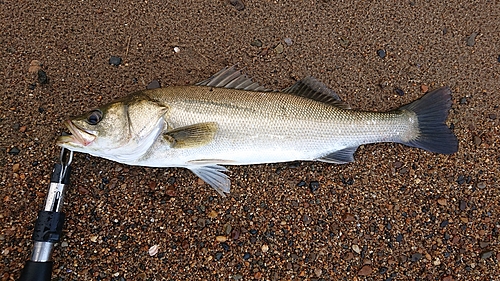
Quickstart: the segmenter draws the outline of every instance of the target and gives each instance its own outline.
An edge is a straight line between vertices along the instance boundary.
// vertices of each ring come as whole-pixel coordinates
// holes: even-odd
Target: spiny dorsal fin
[[[217,124],[213,122],[208,122],[206,123],[201,123],[174,129],[163,134],[163,136],[166,140],[170,142],[173,148],[189,148],[198,147],[206,144],[213,140],[218,128]]]
[[[237,70],[234,65],[231,67],[227,67],[221,70],[209,78],[203,81],[196,84],[196,85],[201,86],[206,86],[222,88],[226,88],[242,90],[257,91],[271,91],[261,86],[257,83],[252,81],[246,74],[243,74],[241,70]]]
[[[350,109],[350,106],[342,101],[336,93],[321,82],[312,77],[307,77],[303,79],[298,81],[293,85],[283,90],[283,92],[299,96],[321,102],[329,104],[337,107],[346,109]]]

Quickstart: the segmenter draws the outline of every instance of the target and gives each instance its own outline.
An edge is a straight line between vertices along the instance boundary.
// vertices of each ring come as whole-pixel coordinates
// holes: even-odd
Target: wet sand
[[[32,248],[31,235],[37,212],[42,208],[50,179],[50,172],[60,153],[54,141],[65,129],[62,123],[68,116],[75,115],[145,87],[155,79],[163,86],[192,84],[205,79],[225,66],[238,65],[256,81],[270,89],[281,89],[310,74],[326,84],[353,108],[380,111],[392,109],[421,97],[426,91],[447,85],[453,90],[453,104],[448,120],[459,140],[459,151],[452,155],[439,155],[396,144],[362,145],[355,155],[356,162],[345,165],[305,162],[229,167],[233,186],[229,197],[223,198],[187,170],[132,167],[82,154],[75,154],[70,187],[64,208],[67,217],[62,242],[54,251],[54,278],[60,280],[495,280],[499,276],[500,178],[499,127],[500,51],[499,4],[494,1],[427,3],[420,1],[390,1],[386,4],[366,1],[245,1],[244,10],[224,1],[113,1],[106,5],[97,1],[60,1],[56,3],[29,1],[1,1],[0,62],[1,81],[0,92],[0,165],[0,243],[3,262],[1,280],[16,280]],[[110,65],[110,57],[122,58],[119,66]],[[158,252],[147,253],[156,244]]]

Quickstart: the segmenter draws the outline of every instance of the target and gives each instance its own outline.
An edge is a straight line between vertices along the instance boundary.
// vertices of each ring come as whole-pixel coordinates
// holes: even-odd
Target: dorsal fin
[[[329,104],[337,107],[346,109],[350,109],[350,106],[342,101],[336,93],[321,82],[318,81],[314,78],[310,76],[298,81],[293,85],[283,90],[283,92],[315,100],[321,102]]]
[[[237,70],[234,65],[231,67],[227,67],[221,70],[209,78],[203,81],[196,84],[196,85],[201,86],[206,86],[222,88],[226,88],[243,90],[256,91],[272,91],[261,86],[257,83],[252,81],[246,74],[243,74],[241,70]]]

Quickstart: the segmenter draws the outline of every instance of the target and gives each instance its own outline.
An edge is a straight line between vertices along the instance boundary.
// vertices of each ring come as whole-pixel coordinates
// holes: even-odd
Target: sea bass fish
[[[281,91],[271,91],[254,82],[242,72],[233,67],[223,69],[209,79],[192,86],[174,86],[136,92],[65,122],[71,134],[59,137],[57,144],[73,151],[86,153],[130,165],[154,167],[182,167],[190,170],[224,196],[230,189],[230,181],[222,165],[243,165],[282,162],[301,160],[310,161],[314,160],[340,164],[354,161],[354,153],[360,145],[381,142],[395,142],[437,153],[451,154],[457,151],[458,145],[457,139],[445,123],[451,104],[451,90],[447,87],[440,88],[426,94],[418,100],[388,112],[376,112],[353,110],[330,89],[312,77],[308,77]]]

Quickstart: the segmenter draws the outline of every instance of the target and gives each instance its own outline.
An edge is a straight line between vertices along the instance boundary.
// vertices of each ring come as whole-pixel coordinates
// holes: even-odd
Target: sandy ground
[[[500,253],[499,155],[500,5],[497,1],[247,1],[241,11],[227,1],[109,1],[0,1],[0,82],[0,166],[0,232],[1,280],[16,280],[32,248],[31,235],[37,212],[42,208],[52,167],[60,151],[54,142],[64,129],[62,120],[142,88],[157,79],[162,86],[191,84],[204,79],[224,67],[237,64],[257,81],[271,89],[283,89],[306,75],[315,76],[333,89],[354,108],[380,111],[394,108],[418,98],[426,91],[448,84],[455,95],[448,120],[459,140],[459,152],[453,155],[438,155],[396,144],[363,145],[356,154],[356,162],[346,165],[306,162],[230,167],[232,194],[223,199],[187,170],[132,167],[81,154],[75,155],[71,185],[64,208],[67,216],[62,243],[55,248],[54,280],[498,280]],[[120,66],[109,65],[112,55],[122,59]],[[158,244],[158,252],[152,257],[147,250]],[[47,79],[37,74],[39,61]]]

